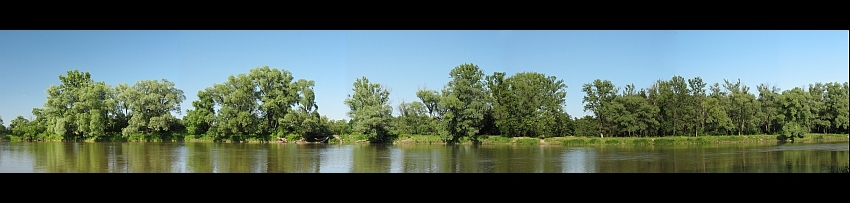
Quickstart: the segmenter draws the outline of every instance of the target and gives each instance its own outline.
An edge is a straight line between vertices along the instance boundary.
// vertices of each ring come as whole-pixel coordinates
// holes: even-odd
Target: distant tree
[[[428,111],[428,115],[432,118],[435,118],[439,116],[437,115],[442,115],[438,109],[438,104],[441,99],[441,96],[437,91],[424,89],[419,89],[416,94],[417,96]]]
[[[0,136],[4,135],[5,134],[7,129],[3,122],[2,116],[0,116]],[[0,138],[2,138],[1,136]]]

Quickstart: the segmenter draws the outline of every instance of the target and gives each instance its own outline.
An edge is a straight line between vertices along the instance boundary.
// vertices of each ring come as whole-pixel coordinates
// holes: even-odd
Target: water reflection
[[[270,144],[198,143],[79,143],[44,142],[40,143],[15,142],[0,142],[0,172],[97,173],[322,173],[646,173],[737,173],[792,172],[817,173],[828,172],[830,166],[846,166],[850,157],[847,143],[797,143],[765,145],[734,144],[720,145],[566,147],[560,146],[461,145],[324,145]]]

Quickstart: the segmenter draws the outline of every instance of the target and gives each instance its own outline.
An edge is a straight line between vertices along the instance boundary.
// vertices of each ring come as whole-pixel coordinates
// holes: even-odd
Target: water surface
[[[73,143],[51,142],[0,142],[0,172],[27,173],[275,173],[731,173],[783,173],[787,172],[806,173],[816,173],[829,172],[830,167],[848,165],[850,147],[846,141],[829,143],[747,144],[721,144],[665,146],[606,146],[598,147],[482,145],[389,145],[363,144],[341,145],[229,143],[196,143],[192,142],[156,143]]]

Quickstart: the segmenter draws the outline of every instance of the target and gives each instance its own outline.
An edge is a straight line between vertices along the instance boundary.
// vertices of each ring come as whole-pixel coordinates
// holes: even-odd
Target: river
[[[828,173],[830,167],[845,167],[850,161],[848,141],[826,143],[719,144],[664,146],[605,146],[583,147],[555,146],[471,145],[402,145],[358,144],[341,145],[327,144],[228,143],[176,142],[152,143],[125,142],[107,143],[21,142],[0,142],[0,172],[5,173],[787,173]]]

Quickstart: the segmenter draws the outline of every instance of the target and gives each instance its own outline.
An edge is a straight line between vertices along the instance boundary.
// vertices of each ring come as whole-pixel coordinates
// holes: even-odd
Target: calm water
[[[848,164],[848,142],[827,143],[743,144],[668,146],[617,146],[589,147],[488,145],[484,146],[404,145],[332,145],[197,143],[116,143],[0,142],[0,172],[25,173],[93,173],[283,173],[641,173],[645,172],[654,173],[720,173],[735,172],[758,173],[793,172],[815,173],[828,172],[830,166],[844,166]]]

